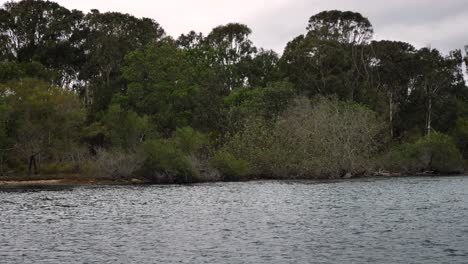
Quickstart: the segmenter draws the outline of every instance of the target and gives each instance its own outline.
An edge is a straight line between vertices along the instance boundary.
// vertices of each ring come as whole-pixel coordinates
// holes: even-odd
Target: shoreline
[[[76,175],[67,175],[61,176],[54,175],[50,176],[4,176],[0,177],[0,187],[19,186],[32,186],[36,187],[47,186],[93,185],[166,185],[163,183],[156,183],[143,179],[136,178],[126,179],[118,179],[120,180]],[[432,177],[436,178],[441,177],[448,177],[465,176],[467,173],[455,174],[433,174],[421,173],[419,174],[413,174],[409,175],[401,174],[392,174],[384,175],[380,174],[347,178],[331,178],[327,179],[313,178],[302,178],[278,179],[261,177],[236,181],[239,182],[243,182],[267,180],[278,181],[300,181],[304,180],[317,181],[335,181],[340,180],[345,181],[345,180],[381,178],[399,178],[422,177]],[[227,181],[214,181],[217,182],[229,182]],[[203,182],[192,182],[195,183],[205,183]],[[180,183],[177,185],[185,185]]]
[[[140,179],[135,179],[121,180],[98,177],[87,176],[78,174],[66,174],[62,175],[52,175],[20,176],[0,176],[0,187],[7,186],[50,186],[54,185],[58,186],[73,185],[119,185],[145,183]]]

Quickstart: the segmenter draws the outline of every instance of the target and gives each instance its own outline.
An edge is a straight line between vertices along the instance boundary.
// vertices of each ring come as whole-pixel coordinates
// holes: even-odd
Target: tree
[[[191,82],[195,73],[186,59],[185,54],[182,50],[177,48],[176,44],[172,40],[168,40],[152,45],[147,46],[145,49],[132,52],[126,57],[126,66],[123,70],[123,75],[128,84],[127,98],[130,109],[134,109],[137,113],[149,115],[155,122],[160,132],[164,135],[170,135],[175,128],[189,125],[192,120],[192,113],[195,107],[194,99],[199,89],[196,83]]]
[[[307,27],[308,35],[316,37],[323,40],[331,40],[346,44],[358,45],[366,43],[373,37],[373,27],[369,20],[358,13],[349,11],[343,11],[333,10],[331,11],[323,11],[313,16],[309,19],[309,23]]]
[[[11,110],[4,100],[6,95],[2,93],[0,96],[0,176],[4,175],[5,171],[4,165],[5,161],[13,148],[12,143],[11,136],[8,130],[9,124],[11,121]]]
[[[56,71],[48,69],[43,65],[38,62],[32,62],[20,63],[16,61],[2,61],[0,64],[0,83],[6,83],[10,81],[18,81],[27,78],[34,78],[46,82],[55,83],[58,77]]]
[[[237,89],[231,92],[231,94],[223,99],[229,108],[228,117],[230,128],[227,130],[232,133],[238,131],[243,127],[243,123],[253,117],[260,117],[272,122],[273,122],[286,110],[296,94],[294,87],[289,82],[276,82],[270,83],[265,87],[245,88]]]
[[[346,58],[346,52],[340,44],[336,42],[327,40],[322,40],[307,36],[302,35],[288,43],[280,62],[281,70],[284,76],[296,86],[298,90],[311,97],[318,94],[323,95],[337,95],[341,98],[349,98],[349,91],[345,85],[345,80],[349,74],[351,67],[350,62],[343,59]]]
[[[418,51],[420,74],[417,81],[420,86],[422,92],[425,100],[425,131],[428,136],[431,132],[432,128],[434,100],[439,99],[443,99],[449,90],[459,87],[465,87],[461,65],[462,63],[461,51],[452,51],[449,56],[443,57],[437,50],[425,48]]]
[[[464,59],[467,73],[468,75],[468,45],[465,45],[465,55]]]
[[[372,57],[374,72],[376,76],[375,81],[378,91],[386,98],[389,128],[391,137],[394,137],[394,120],[399,111],[399,106],[407,100],[409,90],[413,79],[415,75],[414,69],[416,65],[415,60],[415,55],[416,51],[414,47],[408,43],[392,41],[373,41],[371,47],[373,56]],[[378,98],[373,98],[374,101],[378,101]]]
[[[307,37],[316,39],[322,41],[329,41],[338,43],[342,50],[342,62],[346,71],[341,78],[345,87],[348,99],[358,101],[363,99],[358,97],[365,96],[366,91],[359,91],[364,88],[369,77],[368,64],[368,56],[366,47],[373,36],[373,27],[369,20],[359,13],[348,11],[341,11],[333,10],[331,11],[324,11],[316,15],[312,16],[309,20]]]
[[[195,49],[200,48],[205,40],[205,38],[202,33],[196,33],[195,31],[191,31],[187,34],[183,34],[178,38],[176,42],[179,47],[186,49]]]
[[[401,145],[396,148],[391,150],[387,155],[387,159],[384,164],[388,169],[411,174],[431,172],[432,173],[458,173],[463,171],[463,159],[461,154],[454,143],[453,139],[449,136],[438,132],[434,132],[417,139],[415,142]]]
[[[325,95],[336,94],[342,99],[361,101],[366,97],[366,88],[369,84],[370,73],[369,68],[369,56],[366,47],[373,34],[372,26],[368,20],[359,13],[335,11],[326,11],[310,17],[307,34],[298,36],[287,45],[280,63],[282,72],[299,90],[304,91],[309,97],[318,94]]]
[[[217,60],[217,53],[214,47],[210,46],[202,33],[196,33],[192,31],[187,34],[181,35],[176,42],[177,46],[182,50],[184,60],[190,68],[190,83],[198,87],[197,92],[193,97],[194,107],[192,117],[192,126],[198,130],[217,134],[221,133],[225,127],[226,121],[224,117],[225,109],[223,98],[230,92],[225,86],[224,74],[221,67],[218,67]]]
[[[215,51],[215,62],[224,81],[223,85],[229,91],[235,88],[243,86],[246,80],[246,73],[242,69],[246,63],[252,59],[252,55],[257,52],[249,37],[252,31],[245,25],[237,23],[230,23],[228,24],[214,28],[206,38],[206,43]]]
[[[360,175],[372,169],[372,157],[378,150],[382,143],[381,133],[383,125],[376,114],[363,106],[352,103],[341,102],[335,99],[318,98],[311,103],[309,99],[299,98],[293,103],[273,123],[261,118],[252,119],[246,123],[243,129],[230,138],[220,151],[231,154],[234,159],[242,159],[253,165],[255,175],[265,175],[271,177],[282,178],[286,177],[333,178],[349,175]]]
[[[111,100],[113,94],[121,92],[126,88],[125,83],[121,75],[122,66],[126,55],[130,52],[134,50],[143,48],[147,45],[155,43],[165,36],[164,31],[157,22],[151,19],[145,18],[140,19],[130,15],[113,12],[101,13],[97,10],[93,10],[84,17],[86,28],[86,39],[83,45],[86,56],[86,61],[80,73],[80,78],[86,82],[81,92],[85,99],[86,103],[94,107],[93,112],[97,112],[106,109]]]
[[[277,53],[271,50],[266,50],[260,49],[260,50],[251,61],[248,65],[247,73],[248,79],[248,83],[250,87],[264,87],[268,85],[268,83],[278,81],[280,80],[279,61],[279,57]]]
[[[372,156],[377,153],[380,147],[385,141],[385,137],[381,137],[384,125],[376,113],[364,106],[351,102],[342,102],[333,98],[329,99],[317,97],[311,104],[307,101],[300,101],[283,114],[283,118],[278,121],[279,125],[283,130],[284,137],[290,133],[294,135],[292,141],[305,140],[309,142],[302,147],[296,145],[299,149],[303,149],[312,154],[309,159],[317,159],[319,168],[326,174],[330,174],[335,176],[339,175],[343,176],[349,173],[353,175],[357,175],[362,174],[372,169]]]
[[[73,150],[76,146],[84,120],[84,112],[77,97],[72,93],[64,90],[60,88],[38,80],[32,79],[25,79],[18,82],[12,82],[5,84],[0,87],[0,93],[6,105],[10,110],[11,117],[7,128],[11,132],[14,150],[22,157],[28,160],[28,171],[36,174],[39,172],[37,164],[38,156],[40,159],[49,159],[61,154],[63,152]]]
[[[57,78],[57,84],[65,87],[69,87],[77,80],[77,76],[83,58],[81,49],[82,37],[82,25],[83,13],[76,10],[71,11],[54,2],[39,0],[24,0],[17,2],[7,2],[0,11],[0,45],[2,45],[0,49],[2,59],[15,59],[23,63],[27,63],[36,61],[44,65],[45,67],[57,70],[60,74],[60,78]]]
[[[456,120],[456,124],[451,133],[456,142],[461,153],[462,153],[463,157],[467,158],[468,156],[468,118],[466,117],[460,117]]]
[[[128,152],[135,151],[140,144],[146,140],[155,137],[155,130],[151,122],[149,117],[145,115],[141,116],[133,111],[123,109],[120,105],[115,103],[116,104],[111,104],[107,110],[99,121],[90,125],[87,129],[87,136],[92,138],[100,136],[103,136],[107,146]]]

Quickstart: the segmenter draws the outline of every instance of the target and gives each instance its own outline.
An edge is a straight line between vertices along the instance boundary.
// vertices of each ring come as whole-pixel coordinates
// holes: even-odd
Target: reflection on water
[[[274,182],[222,183],[187,186],[115,186],[18,188],[9,187],[0,189],[0,263],[377,263],[468,263],[468,177],[448,177],[444,178],[410,178],[370,179],[330,182]]]

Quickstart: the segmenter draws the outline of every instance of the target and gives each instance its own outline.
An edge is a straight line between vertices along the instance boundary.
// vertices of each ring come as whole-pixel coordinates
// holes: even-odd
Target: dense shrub
[[[79,172],[79,171],[75,164],[68,162],[54,162],[52,163],[42,164],[40,169],[42,174],[48,175],[53,174],[66,174],[75,173]]]
[[[182,128],[177,128],[173,135],[172,140],[179,149],[183,152],[188,155],[203,154],[199,152],[203,149],[208,146],[209,142],[208,136],[204,134],[197,131],[190,127],[184,127]]]
[[[151,123],[149,117],[145,115],[139,115],[132,111],[127,111],[118,104],[113,104],[101,115],[99,122],[95,122],[86,128],[85,131],[86,137],[90,139],[95,138],[103,137],[106,144],[125,151],[135,151],[138,145],[142,143],[145,140],[151,139],[156,137],[156,133],[154,127]]]
[[[0,84],[0,152],[0,165],[7,154],[9,162],[25,162],[29,173],[38,174],[41,163],[56,162],[58,156],[63,156],[74,151],[79,144],[81,129],[85,121],[85,113],[79,99],[75,93],[36,79],[25,78],[20,81],[16,81]]]
[[[228,125],[227,130],[231,132],[238,132],[243,123],[251,117],[253,116],[260,117],[266,120],[273,122],[284,110],[288,108],[289,103],[294,99],[295,91],[293,85],[287,82],[273,82],[264,87],[252,89],[250,88],[240,88],[232,91],[224,100],[229,109],[227,113]]]
[[[212,159],[212,163],[215,168],[219,170],[222,175],[224,180],[230,181],[241,180],[246,180],[251,172],[251,167],[249,163],[243,159],[239,159],[235,157],[231,154],[227,152],[223,151],[217,151]]]
[[[97,151],[96,161],[95,159],[94,169],[98,176],[103,177],[115,179],[127,179],[133,176],[137,170],[139,170],[143,162],[143,159],[140,153],[130,152],[125,152],[118,150],[113,150],[109,151],[107,150],[101,149]]]
[[[192,170],[193,181],[197,182],[201,182],[218,181],[223,179],[218,169],[217,169],[209,162],[212,161],[205,158],[200,158],[199,156],[195,155],[191,155],[187,157],[187,158]]]
[[[186,156],[174,143],[169,140],[157,139],[159,140],[152,140],[144,143],[141,150],[144,157],[144,161],[142,166],[138,173],[143,177],[147,178],[155,182],[162,183],[173,183],[192,182],[193,173],[191,165]]]
[[[458,118],[456,122],[455,126],[451,132],[451,134],[453,137],[457,145],[465,159],[467,159],[468,157],[468,118]]]
[[[408,173],[418,173],[427,171],[441,173],[455,173],[463,171],[463,159],[461,153],[457,148],[451,137],[441,133],[434,132],[429,135],[418,139],[417,142],[404,144],[394,148],[385,157],[383,163],[383,167],[392,171],[402,171]]]
[[[361,174],[371,169],[373,165],[372,159],[380,144],[380,137],[383,126],[376,114],[363,106],[339,101],[335,99],[319,98],[311,102],[306,98],[297,99],[295,104],[278,117],[276,122],[270,122],[255,118],[246,123],[244,129],[233,136],[223,148],[225,152],[232,154],[234,158],[243,158],[252,164],[254,174],[277,178],[306,177],[319,178],[323,177],[330,178],[343,176],[347,174]]]
[[[145,160],[142,167],[139,171],[140,175],[156,182],[173,183],[186,183],[202,181],[209,181],[219,179],[219,173],[215,169],[211,167],[208,161],[208,150],[209,141],[208,136],[195,130],[190,127],[177,128],[171,138],[165,139],[152,140],[144,143],[141,149],[141,153]]]

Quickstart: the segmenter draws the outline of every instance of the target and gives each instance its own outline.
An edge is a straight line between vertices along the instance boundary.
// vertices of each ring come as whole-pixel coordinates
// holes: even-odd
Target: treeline
[[[304,33],[289,42],[281,56],[273,51],[257,48],[249,38],[252,30],[244,24],[232,23],[216,27],[207,35],[192,31],[175,39],[167,35],[155,20],[114,12],[102,13],[95,9],[86,14],[76,10],[69,10],[53,2],[38,0],[5,3],[0,12],[0,174],[78,173],[117,178],[141,177],[156,182],[187,182],[211,180],[234,180],[256,178],[331,178],[373,174],[379,171],[405,173],[460,173],[468,156],[468,89],[463,78],[463,55],[459,49],[445,55],[432,48],[417,49],[408,43],[393,41],[374,41],[372,23],[357,12],[325,11],[311,17]]]

